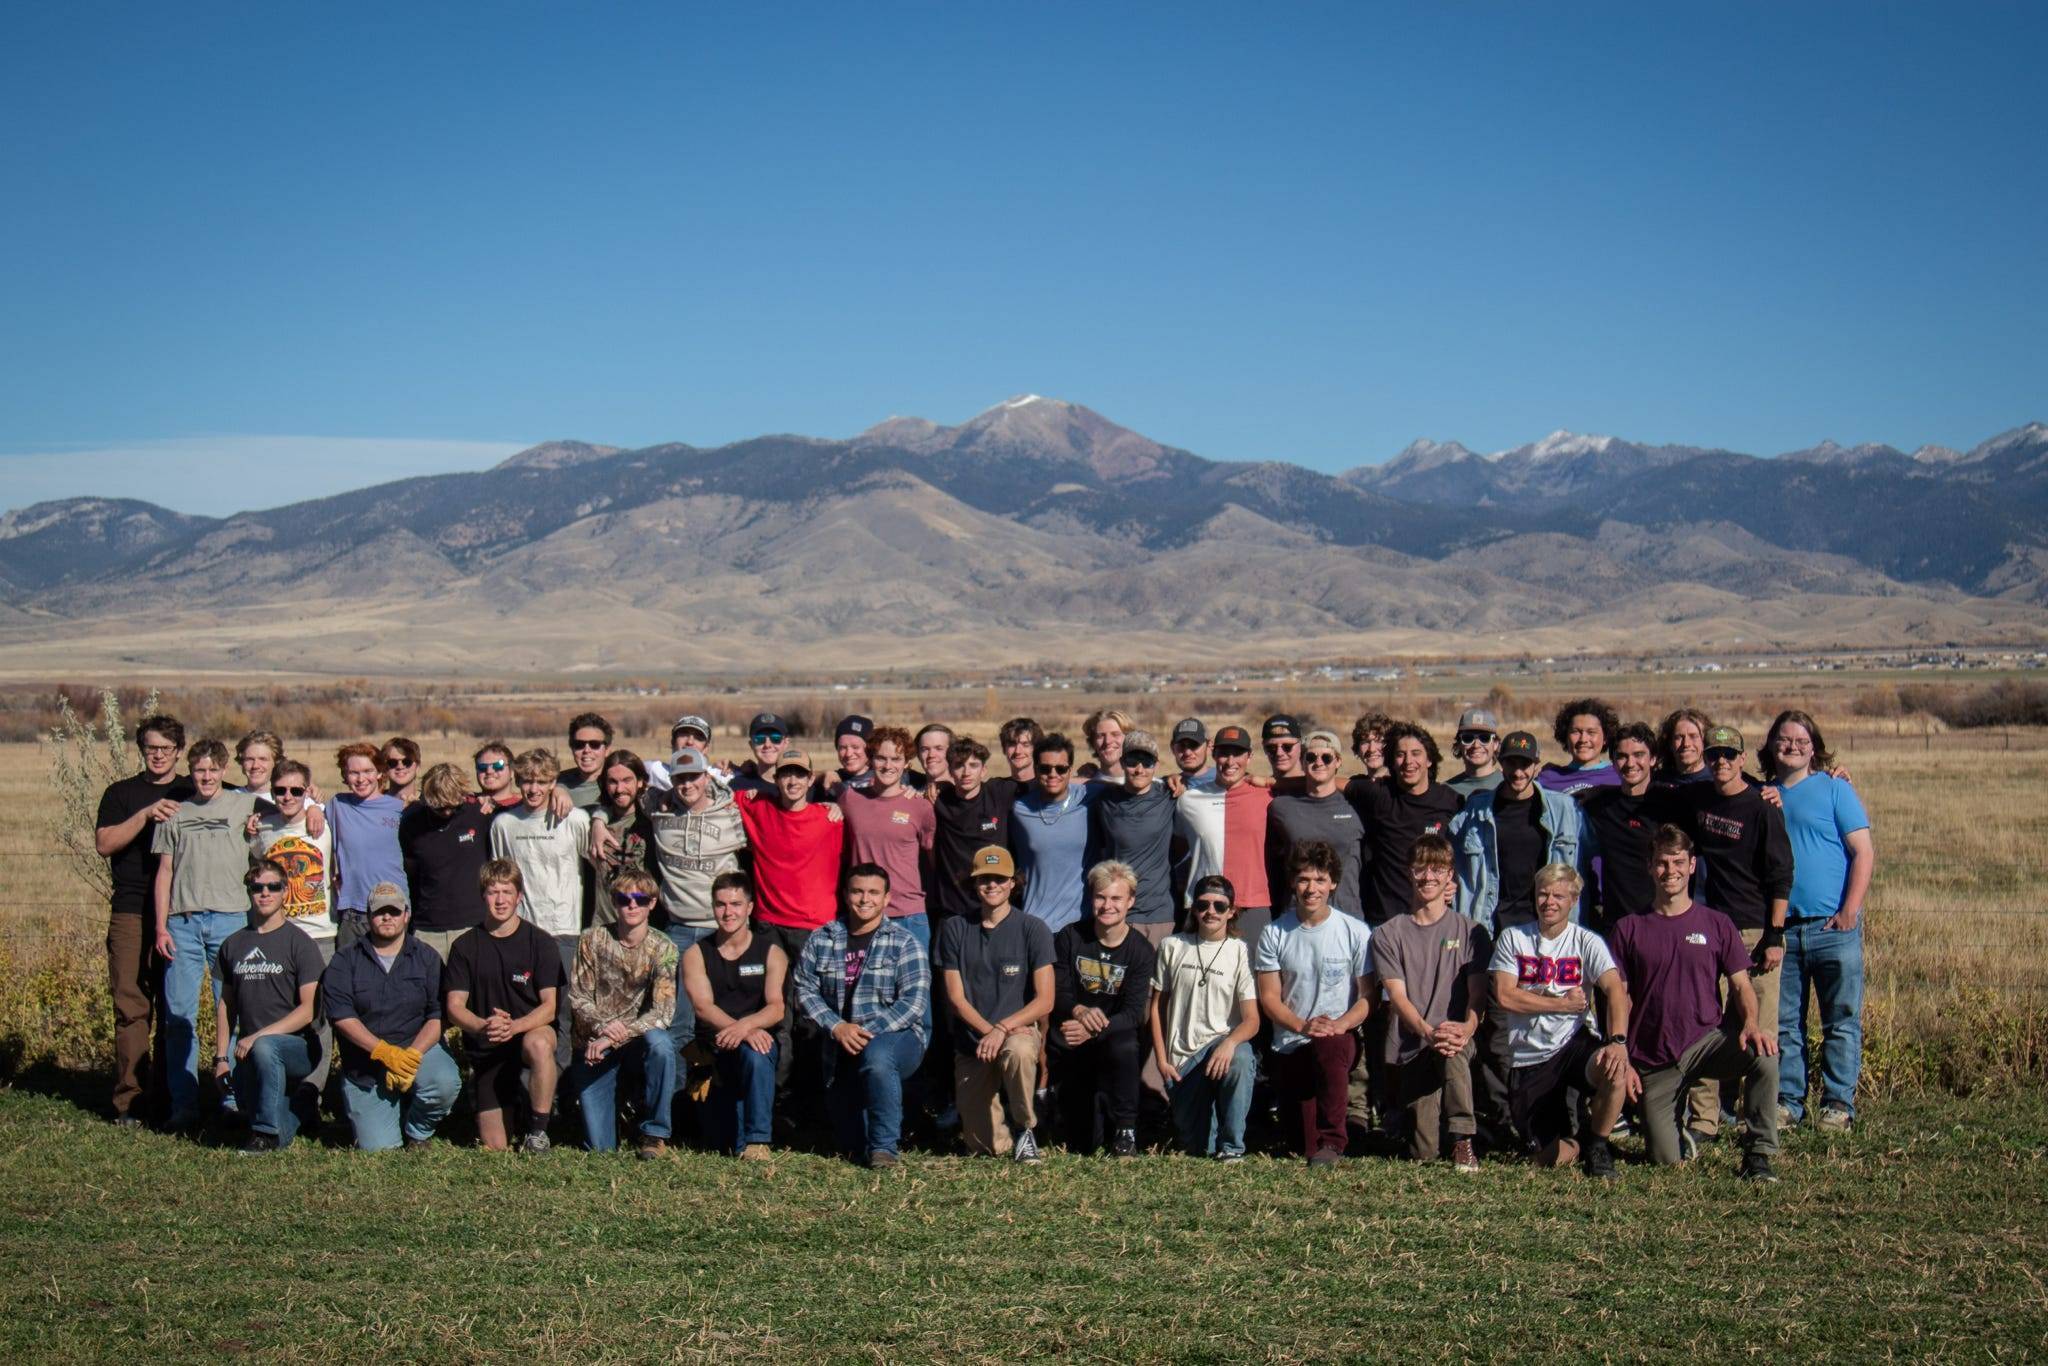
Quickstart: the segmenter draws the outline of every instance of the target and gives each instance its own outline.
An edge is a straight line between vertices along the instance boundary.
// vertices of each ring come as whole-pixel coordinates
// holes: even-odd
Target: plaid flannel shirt
[[[886,918],[874,935],[853,992],[851,1021],[874,1034],[908,1030],[922,1043],[928,1042],[925,1018],[931,983],[929,959],[908,931]],[[845,955],[849,937],[845,921],[836,919],[814,932],[807,940],[796,969],[796,992],[800,1008],[820,1029],[827,1032],[847,1018],[836,1007],[844,999]]]

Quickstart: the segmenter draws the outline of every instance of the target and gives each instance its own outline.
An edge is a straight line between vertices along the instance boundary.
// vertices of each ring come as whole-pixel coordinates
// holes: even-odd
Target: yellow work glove
[[[409,1090],[416,1077],[422,1056],[415,1050],[381,1042],[371,1051],[372,1060],[384,1066],[386,1085],[395,1090]]]

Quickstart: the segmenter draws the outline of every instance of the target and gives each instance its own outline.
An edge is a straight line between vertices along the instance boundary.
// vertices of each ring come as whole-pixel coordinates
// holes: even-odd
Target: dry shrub
[[[0,938],[0,980],[10,984],[0,995],[0,1076],[12,1076],[17,1069],[44,1063],[70,1069],[99,1071],[112,1066],[112,1013],[106,983],[104,948],[84,936],[67,934],[28,939]]]

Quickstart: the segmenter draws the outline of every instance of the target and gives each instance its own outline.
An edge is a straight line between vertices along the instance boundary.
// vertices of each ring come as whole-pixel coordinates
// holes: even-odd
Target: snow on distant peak
[[[1037,403],[1050,401],[1035,393],[1022,395],[1010,398],[998,406],[1003,409],[1016,409]]]
[[[1564,429],[1558,429],[1539,442],[1515,449],[1497,452],[1486,458],[1496,462],[1513,455],[1536,462],[1595,453],[1605,453],[1614,443],[1614,437],[1595,435],[1578,435]]]

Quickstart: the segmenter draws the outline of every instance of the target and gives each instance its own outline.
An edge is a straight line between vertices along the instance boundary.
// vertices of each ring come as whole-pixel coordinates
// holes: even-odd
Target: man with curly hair
[[[1620,780],[1607,752],[1620,727],[1619,715],[1611,705],[1595,697],[1568,701],[1556,714],[1552,736],[1570,757],[1566,764],[1545,764],[1536,779],[1542,789],[1574,797],[1594,787],[1618,785]]]

